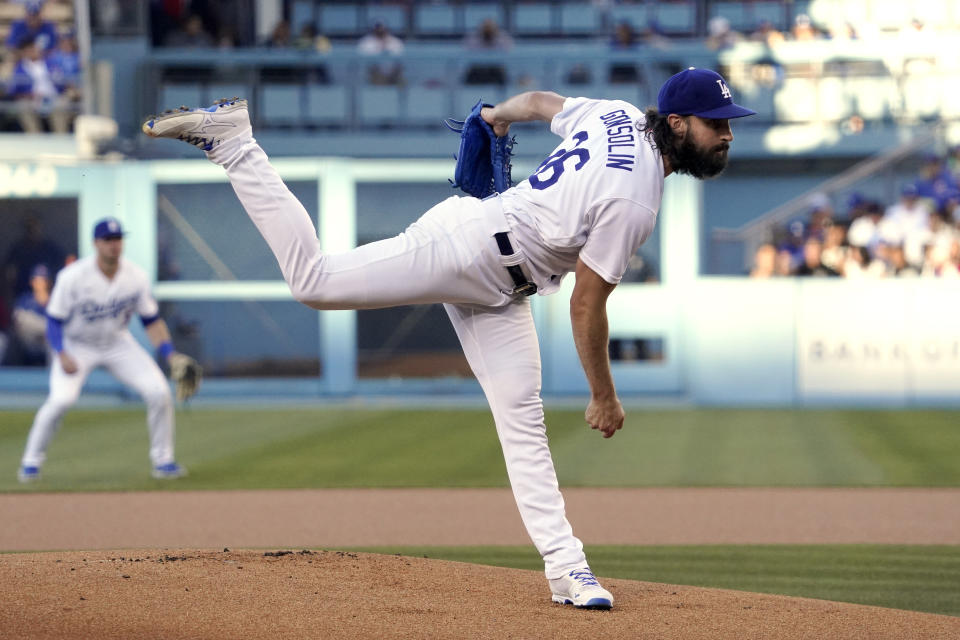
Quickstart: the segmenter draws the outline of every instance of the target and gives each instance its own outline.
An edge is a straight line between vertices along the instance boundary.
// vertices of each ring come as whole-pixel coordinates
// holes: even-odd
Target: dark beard
[[[726,168],[728,159],[726,151],[730,147],[725,143],[705,151],[698,147],[689,137],[674,145],[667,156],[673,171],[682,174],[686,174],[698,179],[712,178],[718,175]]]

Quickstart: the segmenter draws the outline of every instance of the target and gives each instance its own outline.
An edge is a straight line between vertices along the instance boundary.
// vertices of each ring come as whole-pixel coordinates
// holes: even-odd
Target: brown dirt
[[[960,638],[960,618],[805,599],[610,579],[603,583],[617,598],[613,612],[580,611],[552,604],[542,573],[415,558],[335,552],[265,555],[264,551],[220,551],[224,546],[288,548],[386,544],[529,544],[507,490],[399,490],[363,490],[54,494],[0,494],[0,550],[140,548],[126,551],[71,551],[0,555],[0,638],[588,638],[736,639],[863,638]],[[960,543],[960,490],[675,489],[565,490],[573,527],[587,544],[616,543],[851,542]]]

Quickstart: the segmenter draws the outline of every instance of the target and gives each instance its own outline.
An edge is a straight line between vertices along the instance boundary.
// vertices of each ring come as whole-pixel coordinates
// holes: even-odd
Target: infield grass
[[[171,484],[150,479],[144,410],[77,410],[69,413],[50,448],[42,482],[25,487],[16,483],[16,470],[33,416],[32,412],[0,412],[0,491],[47,491],[365,487],[500,487],[508,484],[491,416],[486,410],[456,410],[358,409],[333,406],[307,409],[192,409],[178,411],[177,459],[189,468],[191,476]],[[583,425],[582,411],[548,411],[548,434],[562,486],[642,487],[647,486],[960,486],[960,411],[919,411],[678,409],[674,410],[629,410],[624,429],[608,441]]]
[[[671,546],[591,546],[587,548],[592,568],[598,576],[660,583],[696,586],[805,597],[960,616],[960,546],[826,545],[759,545]],[[540,571],[544,565],[533,547],[378,547],[353,550],[417,556]]]

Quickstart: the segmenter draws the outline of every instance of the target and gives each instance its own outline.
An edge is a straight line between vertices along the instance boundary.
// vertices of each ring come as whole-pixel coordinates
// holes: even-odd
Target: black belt
[[[518,264],[504,265],[515,285],[512,294],[519,295],[529,296],[537,293],[538,289],[534,283],[528,281],[522,271]],[[500,252],[503,256],[512,257],[517,255],[514,251],[509,240],[507,232],[501,232],[493,234]]]

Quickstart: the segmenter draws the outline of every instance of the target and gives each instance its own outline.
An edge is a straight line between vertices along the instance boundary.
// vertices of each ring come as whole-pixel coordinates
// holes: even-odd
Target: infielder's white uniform
[[[528,299],[511,294],[515,285],[504,265],[518,263],[542,295],[557,291],[562,277],[574,268],[578,257],[607,282],[618,284],[630,258],[654,229],[665,177],[661,157],[639,130],[644,118],[640,110],[625,102],[568,98],[550,126],[564,140],[531,177],[498,197],[481,200],[453,196],[432,208],[400,235],[336,255],[321,253],[312,219],[271,167],[264,152],[249,135],[237,135],[207,153],[212,160],[224,166],[241,203],[273,251],[295,298],[316,309],[358,309],[422,303],[444,303],[470,364],[485,393],[493,413],[515,499],[528,532],[545,561],[546,578],[559,578],[574,568],[587,566],[583,548],[567,521],[547,441],[541,397],[541,367],[537,337]],[[493,235],[509,231],[512,247],[522,255],[502,257]]]
[[[151,293],[147,276],[138,266],[121,257],[118,270],[111,280],[98,268],[96,256],[88,256],[66,267],[58,274],[46,311],[50,317],[63,321],[63,350],[72,356],[78,367],[75,374],[65,373],[58,358],[52,358],[49,395],[34,419],[22,460],[22,466],[42,466],[48,445],[66,411],[77,401],[86,378],[96,367],[104,367],[121,382],[135,390],[147,404],[150,441],[150,460],[156,466],[174,462],[174,419],[172,397],[165,377],[157,364],[130,333],[128,326],[133,314],[149,319],[158,316],[158,305]]]

